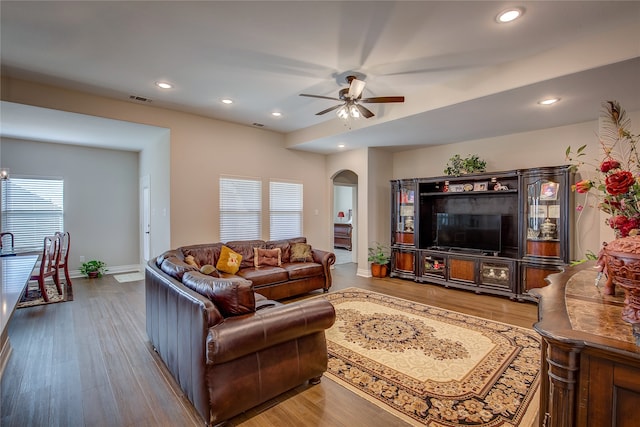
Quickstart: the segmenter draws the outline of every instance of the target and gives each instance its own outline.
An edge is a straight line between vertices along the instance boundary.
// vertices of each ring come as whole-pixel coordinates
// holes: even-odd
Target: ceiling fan
[[[319,112],[315,115],[322,115],[336,109],[338,117],[345,119],[349,117],[358,118],[362,116],[369,118],[375,114],[360,103],[393,103],[404,102],[404,96],[394,96],[365,98],[361,98],[362,93],[366,83],[352,75],[349,75],[345,78],[350,87],[341,89],[337,98],[318,95],[306,94],[299,94],[301,96],[339,101],[345,102]]]

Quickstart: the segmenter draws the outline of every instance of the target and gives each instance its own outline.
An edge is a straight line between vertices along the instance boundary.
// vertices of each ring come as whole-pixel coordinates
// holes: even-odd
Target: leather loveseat
[[[192,256],[200,262],[215,262],[212,258],[219,252],[218,244],[189,246],[167,252],[148,263],[145,274],[146,304],[146,330],[151,343],[185,394],[208,425],[217,425],[282,393],[306,382],[317,383],[327,368],[327,351],[324,331],[335,322],[335,311],[328,301],[317,297],[284,305],[257,293],[253,282],[241,276],[214,272],[207,274],[184,261],[185,257]],[[258,272],[253,271],[254,276],[263,279],[262,289],[276,296],[300,293],[311,287],[317,288],[320,275],[308,278],[296,277],[294,265],[291,274],[292,292],[281,290],[288,282],[281,282],[276,288]],[[333,254],[315,250],[313,257],[329,267]],[[324,277],[322,289],[330,285],[330,275],[328,281]],[[298,276],[311,275],[312,271],[299,272]],[[315,264],[310,262],[299,262],[301,269],[306,264]],[[236,241],[232,246],[238,250],[241,245]],[[248,269],[259,270],[263,267],[244,267]],[[283,241],[279,241],[280,248],[286,246]],[[251,247],[260,241],[251,241]]]

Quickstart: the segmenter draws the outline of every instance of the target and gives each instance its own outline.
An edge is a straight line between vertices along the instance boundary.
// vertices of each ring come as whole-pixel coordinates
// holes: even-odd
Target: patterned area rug
[[[45,302],[40,291],[37,281],[30,281],[26,291],[21,300],[16,307],[17,309],[22,308],[69,301],[73,301],[73,294],[72,287],[63,282],[62,285],[63,294],[59,295],[56,287],[54,283],[49,281],[45,282],[45,286],[49,300],[49,302]]]
[[[351,288],[322,296],[334,305],[337,316],[335,325],[326,332],[329,357],[328,377],[403,419],[412,425],[440,427],[469,426],[530,426],[537,420],[541,346],[537,334],[532,330],[487,320],[355,288]]]

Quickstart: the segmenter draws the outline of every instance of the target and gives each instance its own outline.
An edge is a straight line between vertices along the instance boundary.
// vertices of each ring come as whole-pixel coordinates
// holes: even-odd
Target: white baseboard
[[[138,263],[133,265],[111,266],[107,266],[105,274],[108,275],[125,273],[136,272],[140,272],[144,271],[144,267]],[[84,277],[79,270],[70,270],[69,273],[72,278]]]
[[[367,278],[371,278],[372,276],[370,268],[364,269],[358,268],[356,274],[358,276]]]

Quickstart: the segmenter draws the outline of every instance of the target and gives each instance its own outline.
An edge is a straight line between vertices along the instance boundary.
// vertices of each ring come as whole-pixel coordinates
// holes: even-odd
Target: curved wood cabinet
[[[550,286],[531,290],[531,294],[539,298],[539,320],[533,327],[543,337],[540,426],[549,427],[596,426],[630,427],[639,425],[636,412],[640,406],[640,347],[638,343],[640,326],[635,327],[621,320],[623,293],[619,289],[614,296],[603,295],[601,290],[605,280],[601,280],[599,288],[595,286],[597,274],[592,261],[549,276]]]

